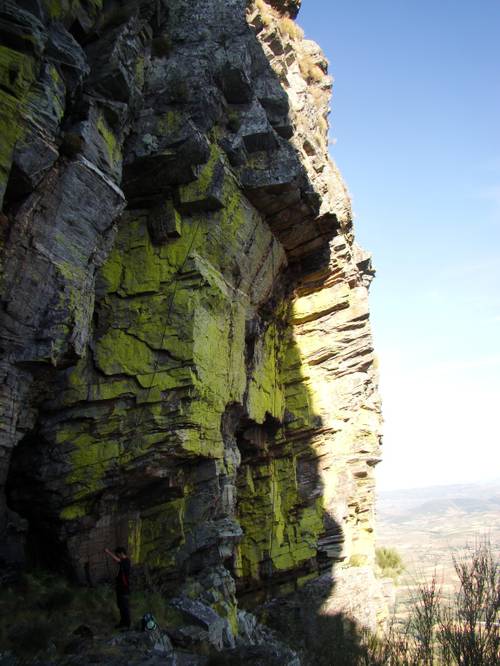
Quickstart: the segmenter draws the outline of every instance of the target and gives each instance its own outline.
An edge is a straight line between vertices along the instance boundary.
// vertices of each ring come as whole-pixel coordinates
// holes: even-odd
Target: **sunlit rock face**
[[[237,607],[295,591],[312,581],[323,580],[330,612],[341,609],[356,613],[349,590],[351,571],[364,624],[376,623],[376,603],[366,608],[373,556],[374,466],[379,456],[380,412],[366,292],[373,274],[369,259],[354,242],[349,198],[341,177],[327,154],[327,116],[331,85],[324,56],[292,23],[300,2],[248,5],[244,0],[143,0],[139,2],[26,2],[2,5],[0,117],[3,138],[0,155],[2,257],[1,468],[1,558],[11,565],[29,559],[70,569],[79,579],[95,582],[109,575],[101,553],[105,546],[127,544],[137,571],[160,584],[167,594],[200,599],[224,618],[233,636],[239,632]]]

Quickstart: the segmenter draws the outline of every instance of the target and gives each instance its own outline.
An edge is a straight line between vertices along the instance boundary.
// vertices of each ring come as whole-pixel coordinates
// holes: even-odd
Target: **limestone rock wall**
[[[351,564],[370,566],[373,556],[373,467],[379,456],[380,411],[366,297],[372,273],[369,259],[354,243],[349,199],[344,184],[327,154],[327,115],[331,84],[320,48],[304,39],[293,20],[300,2],[247,3],[243,0],[165,0],[70,2],[7,0],[0,5],[0,126],[0,192],[2,199],[1,358],[1,558],[10,563],[27,559],[64,567],[92,583],[109,575],[101,552],[106,545],[127,544],[137,569],[169,593],[202,599],[227,620],[233,634],[238,633],[237,606],[294,590],[309,581],[340,572],[346,588]]]

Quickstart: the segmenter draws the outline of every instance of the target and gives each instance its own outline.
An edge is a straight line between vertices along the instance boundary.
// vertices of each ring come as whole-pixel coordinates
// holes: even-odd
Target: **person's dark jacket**
[[[126,595],[130,594],[130,578],[131,564],[129,558],[125,558],[120,560],[118,573],[116,579],[116,592],[121,595]]]

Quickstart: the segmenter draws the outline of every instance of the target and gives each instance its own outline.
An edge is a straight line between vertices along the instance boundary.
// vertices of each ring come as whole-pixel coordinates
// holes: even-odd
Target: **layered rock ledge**
[[[29,560],[66,569],[83,581],[95,583],[108,575],[101,551],[110,544],[127,544],[137,570],[173,598],[203,602],[224,619],[233,638],[240,631],[237,608],[296,591],[313,580],[335,587],[327,608],[349,611],[373,627],[378,609],[370,601],[374,547],[374,466],[379,459],[380,407],[367,297],[372,271],[369,257],[355,244],[349,195],[337,169],[328,156],[328,109],[332,83],[321,49],[303,36],[293,19],[301,2],[225,0],[145,0],[130,2],[4,1],[1,6],[0,179],[2,247],[0,405],[1,558],[9,565]]]

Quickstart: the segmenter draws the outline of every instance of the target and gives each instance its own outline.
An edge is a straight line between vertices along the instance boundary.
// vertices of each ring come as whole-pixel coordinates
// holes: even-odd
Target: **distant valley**
[[[456,584],[452,557],[467,557],[467,549],[484,539],[488,540],[497,556],[500,552],[500,479],[496,482],[427,487],[414,489],[380,492],[377,504],[377,545],[394,548],[401,554],[407,569],[401,577],[398,598],[400,604],[407,603],[419,582],[431,579],[434,575],[445,593],[451,591]]]

